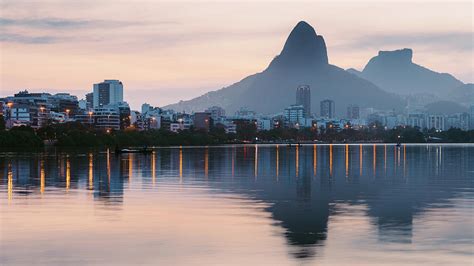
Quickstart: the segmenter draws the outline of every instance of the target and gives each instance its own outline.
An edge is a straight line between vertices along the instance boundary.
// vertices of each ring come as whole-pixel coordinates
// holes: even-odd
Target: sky
[[[206,92],[230,85],[251,74],[261,72],[280,51],[291,29],[301,20],[307,21],[326,41],[330,63],[340,67],[362,69],[371,57],[375,56],[379,50],[410,48],[414,50],[414,62],[439,72],[448,72],[464,82],[474,82],[473,47],[474,40],[473,23],[473,2],[437,1],[291,1],[216,1],[86,0],[0,0],[0,98],[27,88],[30,92],[69,92],[81,98],[92,89],[93,84],[106,79],[120,79],[124,85],[124,98],[136,110],[145,102],[159,106],[193,98]]]

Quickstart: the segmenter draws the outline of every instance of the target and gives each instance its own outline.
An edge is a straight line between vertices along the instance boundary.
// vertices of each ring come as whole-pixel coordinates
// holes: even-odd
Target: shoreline
[[[294,148],[299,147],[322,146],[360,146],[358,145],[367,146],[396,146],[398,143],[368,142],[333,143],[301,143],[298,145],[293,144],[289,147],[288,143],[246,143],[224,144],[200,145],[180,145],[158,146],[147,146],[148,149],[158,150],[159,149],[191,149],[208,148],[251,147],[271,147]],[[115,153],[114,148],[105,146],[97,147],[54,146],[45,146],[43,147],[32,148],[20,147],[0,147],[0,153],[19,152],[34,152],[61,151],[67,152],[74,151],[81,151],[88,150],[105,151],[109,150],[111,153]],[[401,143],[401,146],[450,146],[455,147],[457,146],[474,147],[474,143]],[[130,146],[126,148],[143,148],[143,146]]]

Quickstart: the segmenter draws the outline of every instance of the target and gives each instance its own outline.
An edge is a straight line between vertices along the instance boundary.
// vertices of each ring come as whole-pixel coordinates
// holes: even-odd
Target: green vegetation
[[[0,147],[8,147],[29,148],[33,148],[42,147],[43,143],[42,139],[36,134],[34,130],[30,127],[20,126],[22,127],[15,127],[8,131],[4,130],[0,130]]]
[[[368,127],[358,130],[352,129],[349,124],[348,127],[338,131],[333,126],[326,129],[305,128],[301,129],[279,128],[266,131],[258,131],[254,123],[237,123],[237,134],[226,134],[223,127],[214,127],[208,132],[193,130],[188,130],[176,133],[161,129],[145,131],[130,130],[109,132],[91,129],[77,122],[62,124],[50,125],[37,130],[24,126],[6,130],[0,126],[0,147],[20,147],[27,148],[42,147],[46,142],[63,147],[116,147],[148,146],[197,145],[211,145],[250,142],[305,142],[317,140],[329,143],[340,142],[395,142],[399,140],[404,143],[444,142],[453,143],[474,143],[474,130],[468,131],[453,128],[442,132],[437,132],[433,130],[421,131],[417,128],[400,127],[386,131],[380,124],[373,124]]]

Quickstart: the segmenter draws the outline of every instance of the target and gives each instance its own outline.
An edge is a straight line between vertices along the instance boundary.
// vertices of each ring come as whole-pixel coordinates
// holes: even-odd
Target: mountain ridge
[[[283,112],[284,108],[295,103],[295,92],[298,84],[308,84],[311,88],[311,110],[319,110],[319,101],[326,99],[336,100],[336,113],[345,114],[346,105],[357,104],[362,107],[373,107],[383,109],[402,109],[404,100],[394,94],[387,93],[369,81],[348,73],[342,68],[329,64],[326,45],[323,36],[318,34],[308,23],[301,21],[294,28],[289,35],[281,52],[270,63],[266,69],[261,72],[248,76],[240,81],[216,91],[210,92],[190,100],[177,103],[164,107],[188,112],[201,111],[212,105],[218,105],[222,107],[229,113],[235,112],[241,107],[247,107],[257,112],[266,114]]]
[[[352,68],[347,70],[348,72],[370,81],[379,87],[388,92],[400,94],[425,93],[433,93],[439,95],[443,94],[448,90],[458,87],[465,84],[448,73],[443,73],[437,72],[417,64],[413,62],[413,50],[409,48],[389,51],[379,51],[378,55],[371,58],[361,72]]]

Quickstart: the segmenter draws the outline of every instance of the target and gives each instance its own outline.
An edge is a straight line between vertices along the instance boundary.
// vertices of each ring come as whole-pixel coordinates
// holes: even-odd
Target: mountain
[[[275,113],[282,112],[285,107],[295,103],[295,92],[298,85],[304,84],[311,86],[311,93],[312,111],[318,113],[320,100],[331,99],[336,102],[336,113],[345,114],[346,105],[357,104],[362,107],[373,107],[383,109],[400,109],[403,105],[402,99],[393,94],[385,92],[372,83],[348,72],[336,66],[329,64],[326,46],[323,36],[317,34],[314,29],[307,23],[303,21],[298,23],[290,33],[280,54],[274,58],[266,69],[262,72],[249,76],[234,84],[219,90],[207,93],[199,97],[164,107],[182,111],[200,111],[212,105],[218,105],[224,108],[229,113],[234,112],[242,107],[246,107],[260,113]]]
[[[381,88],[389,92],[400,94],[421,93],[432,93],[440,95],[453,88],[463,85],[463,83],[451,75],[446,73],[439,73],[416,64],[412,62],[413,50],[405,48],[400,50],[390,51],[379,51],[378,55],[372,58],[361,72],[354,69],[347,69],[349,73],[355,74],[372,82]]]
[[[468,107],[469,106],[473,104],[474,104],[474,84],[470,83],[468,83],[454,88],[450,90],[445,94],[445,98],[463,105]]]

